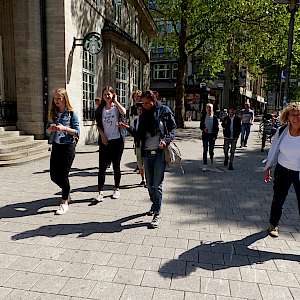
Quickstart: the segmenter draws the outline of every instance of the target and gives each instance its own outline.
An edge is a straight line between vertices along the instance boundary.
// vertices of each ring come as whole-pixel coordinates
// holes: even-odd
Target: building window
[[[121,25],[122,17],[122,1],[120,0],[114,0],[114,19],[117,24]]]
[[[88,51],[83,50],[83,79],[82,83],[83,97],[83,120],[94,120],[95,104],[94,105],[95,93],[95,81],[96,77],[95,68],[95,55],[91,55]]]
[[[116,60],[116,90],[120,103],[126,107],[128,106],[128,60],[117,55]]]
[[[137,90],[139,85],[138,82],[139,84],[139,67],[138,63],[136,63],[134,64],[133,65],[132,75],[133,79],[133,90]]]
[[[178,64],[176,63],[174,63],[172,67],[172,78],[175,79],[177,78]]]
[[[155,64],[154,66],[153,75],[153,79],[171,79],[171,65],[169,64]]]

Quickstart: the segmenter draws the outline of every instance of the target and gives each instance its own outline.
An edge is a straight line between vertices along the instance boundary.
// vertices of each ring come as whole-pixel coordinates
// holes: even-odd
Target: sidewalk
[[[261,153],[255,125],[252,130],[248,148],[238,149],[234,163],[235,171],[230,171],[223,167],[222,133],[216,144],[216,165],[205,173],[201,171],[202,147],[198,122],[190,122],[187,129],[178,131],[177,143],[183,153],[185,176],[178,167],[170,169],[166,174],[162,215],[162,223],[159,229],[153,230],[146,228],[151,218],[143,215],[150,207],[147,190],[137,185],[142,179],[132,171],[135,166],[131,138],[127,139],[122,162],[121,199],[111,200],[113,181],[112,170],[107,171],[105,198],[101,204],[91,206],[91,200],[97,190],[97,172],[98,158],[97,145],[79,147],[71,172],[72,204],[68,213],[62,216],[54,216],[58,198],[58,189],[49,179],[49,160],[45,159],[20,166],[0,169],[0,299],[59,299],[69,300],[74,299],[200,300],[251,299],[300,299],[300,225],[295,193],[289,194],[281,222],[279,239],[268,238],[263,230],[267,227],[272,194],[272,184],[264,184],[262,178],[262,164],[265,154]]]

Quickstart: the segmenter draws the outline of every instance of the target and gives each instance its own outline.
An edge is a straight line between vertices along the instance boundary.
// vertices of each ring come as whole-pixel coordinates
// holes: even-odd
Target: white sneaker
[[[202,171],[204,172],[208,170],[207,169],[206,167],[202,167]]]
[[[59,208],[56,210],[55,214],[60,215],[64,214],[69,210],[69,206],[67,201],[64,201],[64,203],[60,204]]]
[[[117,199],[121,196],[120,195],[119,189],[115,189],[112,196],[113,199]]]
[[[94,198],[99,202],[102,202],[104,199],[104,195],[102,191],[97,195],[98,196]]]

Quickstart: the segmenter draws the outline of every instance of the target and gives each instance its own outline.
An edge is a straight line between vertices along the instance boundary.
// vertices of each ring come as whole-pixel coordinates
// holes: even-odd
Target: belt
[[[157,150],[144,150],[145,157],[146,156],[154,156],[161,152],[161,150],[159,149],[155,149]]]

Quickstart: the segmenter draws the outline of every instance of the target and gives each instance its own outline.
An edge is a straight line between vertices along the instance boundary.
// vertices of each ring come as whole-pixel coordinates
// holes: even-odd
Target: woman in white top
[[[270,225],[268,229],[269,235],[273,237],[278,237],[279,234],[278,229],[278,224],[282,214],[282,208],[288,194],[289,188],[293,184],[297,196],[299,213],[300,215],[300,103],[290,103],[283,111],[280,118],[281,122],[285,125],[278,129],[273,141],[271,149],[269,151],[267,161],[265,168],[264,179],[265,183],[271,181],[271,167],[276,164],[274,175],[274,186],[273,188],[274,192],[270,216]]]
[[[99,142],[99,162],[98,185],[98,192],[97,201],[103,201],[103,189],[105,182],[105,173],[108,166],[112,163],[114,172],[114,180],[115,186],[112,198],[117,199],[120,197],[119,187],[121,178],[120,163],[124,148],[124,141],[120,129],[118,125],[120,118],[126,114],[126,109],[118,102],[116,93],[112,87],[106,86],[102,92],[102,101],[96,111],[95,116],[100,137]]]

